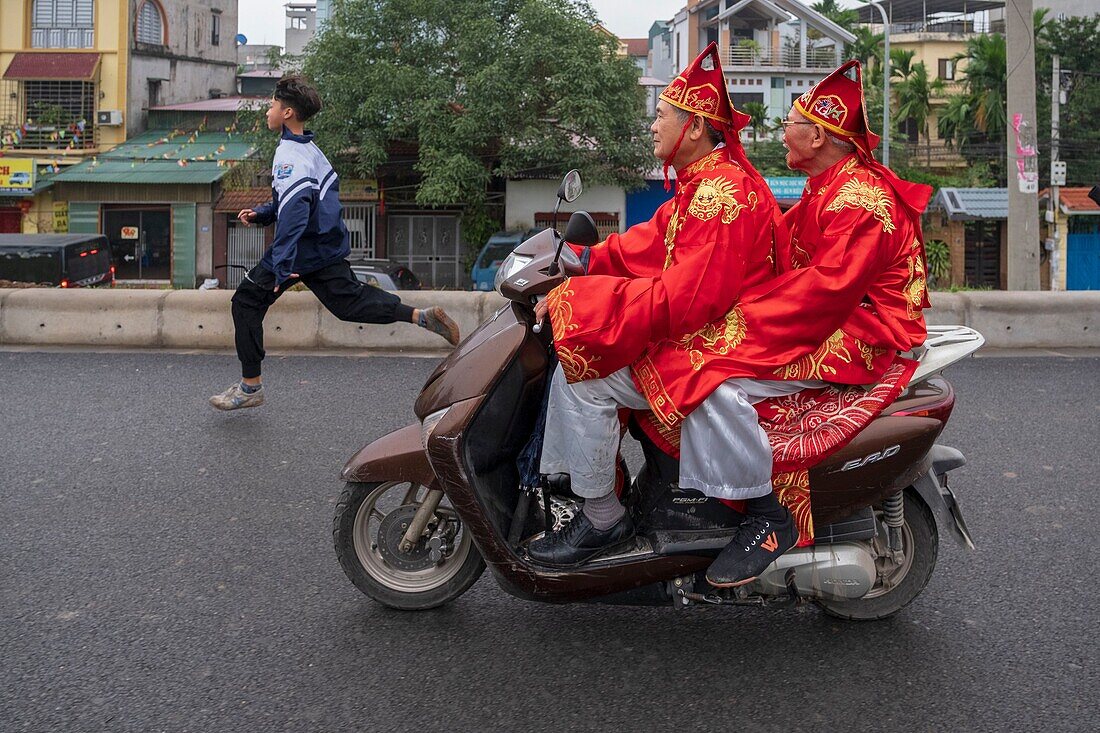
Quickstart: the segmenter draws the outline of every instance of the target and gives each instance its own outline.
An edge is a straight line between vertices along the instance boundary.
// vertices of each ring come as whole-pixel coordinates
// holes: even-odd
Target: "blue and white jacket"
[[[276,223],[275,238],[259,264],[275,274],[277,283],[282,284],[292,273],[305,274],[318,270],[346,258],[350,253],[348,232],[342,220],[342,208],[338,196],[339,186],[338,177],[328,160],[313,141],[313,133],[306,131],[304,135],[294,135],[285,126],[273,160],[272,202],[256,207],[256,222],[262,225]]]

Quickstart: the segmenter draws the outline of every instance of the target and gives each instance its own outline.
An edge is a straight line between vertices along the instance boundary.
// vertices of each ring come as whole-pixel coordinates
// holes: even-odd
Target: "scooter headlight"
[[[428,415],[423,420],[421,426],[421,434],[422,446],[427,452],[427,446],[428,440],[432,432],[451,407],[449,406]]]
[[[498,269],[495,277],[494,288],[499,294],[503,283],[529,264],[533,260],[533,256],[519,255],[513,252],[504,260]]]

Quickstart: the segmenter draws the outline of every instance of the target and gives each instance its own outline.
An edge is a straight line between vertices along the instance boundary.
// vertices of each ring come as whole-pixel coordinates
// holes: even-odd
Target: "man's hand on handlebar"
[[[546,320],[548,313],[548,304],[545,296],[539,296],[534,306],[535,318],[535,325],[533,329],[535,333],[540,333]]]

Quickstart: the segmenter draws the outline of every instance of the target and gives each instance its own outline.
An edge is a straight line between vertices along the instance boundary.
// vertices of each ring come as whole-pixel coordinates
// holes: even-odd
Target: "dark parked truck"
[[[26,285],[52,286],[65,288],[114,285],[114,268],[111,263],[110,245],[106,237],[98,234],[9,234],[0,236],[0,283]]]

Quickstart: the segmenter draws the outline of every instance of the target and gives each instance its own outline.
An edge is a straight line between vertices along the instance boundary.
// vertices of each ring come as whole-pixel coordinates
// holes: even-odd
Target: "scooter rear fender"
[[[341,479],[349,482],[370,483],[390,481],[413,482],[432,488],[441,488],[421,442],[421,424],[412,424],[384,436],[364,446],[348,461],[341,473]]]

